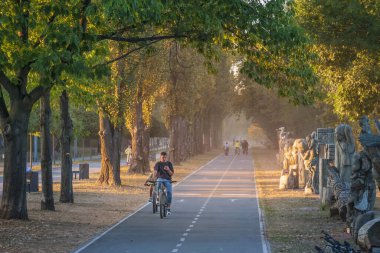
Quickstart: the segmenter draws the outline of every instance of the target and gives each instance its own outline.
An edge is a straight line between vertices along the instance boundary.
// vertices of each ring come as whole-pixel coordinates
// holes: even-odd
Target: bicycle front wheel
[[[165,194],[160,194],[160,217],[162,220],[165,216],[166,218],[166,206],[167,198]]]
[[[157,205],[157,196],[156,192],[153,192],[152,195],[152,201],[153,213],[156,213],[158,208]]]

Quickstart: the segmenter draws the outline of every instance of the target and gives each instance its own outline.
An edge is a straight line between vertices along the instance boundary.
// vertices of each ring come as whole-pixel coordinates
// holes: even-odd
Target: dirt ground
[[[351,245],[355,245],[348,234],[344,232],[345,224],[336,217],[330,218],[328,210],[322,210],[318,195],[304,195],[303,190],[278,190],[281,170],[277,164],[274,150],[262,150],[256,149],[254,152],[255,176],[260,197],[260,205],[263,210],[265,219],[266,233],[271,246],[272,253],[283,252],[296,253],[311,252],[315,252],[314,245],[324,246],[325,244],[321,237],[321,231],[324,230],[341,242],[347,240]],[[375,210],[380,210],[380,195],[378,191],[376,202]]]
[[[54,184],[56,212],[40,211],[40,205],[41,193],[28,193],[28,205],[29,221],[0,220],[0,252],[4,253],[55,252],[70,252],[130,214],[147,202],[148,196],[148,188],[142,185],[147,176],[137,175],[126,175],[126,167],[122,167],[122,180],[123,186],[119,188],[96,186],[97,174],[91,174],[89,180],[74,180],[74,204],[65,204],[59,203],[59,184]],[[278,190],[280,171],[275,159],[275,151],[255,149],[254,154],[255,174],[260,197],[260,204],[265,216],[266,232],[273,253],[282,252],[314,252],[314,245],[324,246],[320,231],[325,230],[341,241],[346,240],[350,242],[350,236],[344,232],[344,223],[336,218],[330,218],[328,212],[321,210],[318,196],[305,196],[302,190],[290,190],[282,191]],[[179,166],[175,166],[175,180],[180,180],[217,155],[220,151],[215,151],[195,157]],[[380,197],[378,193],[376,209],[380,211]]]
[[[148,188],[143,185],[147,176],[139,175],[126,175],[126,167],[122,167],[122,187],[104,187],[95,184],[99,174],[90,174],[90,180],[74,180],[74,204],[67,204],[59,203],[59,183],[54,185],[55,212],[49,211],[41,211],[40,207],[41,193],[27,193],[28,208],[29,221],[0,220],[0,252],[3,253],[48,253],[71,252],[79,246],[102,232],[133,212],[146,203],[149,197]],[[221,151],[213,151],[203,155],[197,156],[179,166],[175,166],[175,175],[173,179],[178,181],[216,156]]]

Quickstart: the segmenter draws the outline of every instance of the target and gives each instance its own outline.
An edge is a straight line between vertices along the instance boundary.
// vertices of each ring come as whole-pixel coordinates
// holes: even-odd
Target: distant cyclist
[[[154,177],[153,173],[150,173],[146,180],[144,184],[146,186],[150,186],[149,191],[149,202],[152,202],[153,201],[152,196],[154,184],[153,185],[152,181],[156,181],[156,179]]]
[[[158,179],[157,180],[156,189],[157,193],[161,184],[164,184],[166,188],[167,192],[167,201],[168,205],[167,210],[167,214],[170,215],[171,213],[170,209],[171,205],[172,197],[172,185],[171,180],[172,176],[174,173],[174,169],[172,163],[169,161],[167,161],[167,153],[165,152],[161,152],[160,161],[155,164],[154,169],[154,173],[153,177]]]
[[[224,146],[224,151],[226,156],[228,156],[229,152],[229,144],[227,141]]]
[[[241,144],[239,140],[236,140],[234,145],[235,149],[235,155],[239,155],[240,153]]]

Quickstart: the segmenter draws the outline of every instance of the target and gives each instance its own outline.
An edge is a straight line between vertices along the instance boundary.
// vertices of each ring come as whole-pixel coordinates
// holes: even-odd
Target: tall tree
[[[61,134],[60,138],[61,150],[61,181],[60,202],[65,203],[73,203],[74,201],[73,189],[72,180],[72,159],[70,150],[70,146],[72,137],[73,126],[71,118],[69,112],[69,100],[68,95],[66,90],[63,91],[60,97],[61,119]]]
[[[122,138],[123,120],[126,106],[124,100],[126,99],[125,95],[127,86],[126,70],[126,60],[124,59],[117,62],[113,63],[112,70],[112,74],[110,79],[111,85],[107,88],[104,89],[107,94],[105,94],[105,100],[100,98],[98,99],[99,113],[99,131],[102,159],[102,167],[98,182],[102,184],[121,186],[120,169],[121,139]],[[123,49],[120,45],[116,45],[112,43],[113,56],[116,52],[120,55]],[[112,96],[112,101],[109,97]]]
[[[157,98],[164,95],[162,85],[166,82],[167,72],[167,55],[166,44],[161,43],[148,50],[143,50],[135,57],[134,62],[135,68],[132,74],[133,75],[132,88],[128,90],[128,95],[130,98],[129,105],[127,109],[126,120],[126,124],[132,136],[132,160],[127,173],[142,173],[144,174],[150,171],[149,156],[149,146],[150,128],[152,124],[152,110]]]
[[[43,196],[41,202],[41,210],[50,210],[54,211],[55,209],[54,203],[53,188],[52,165],[52,146],[50,126],[51,120],[50,92],[50,90],[47,90],[41,99],[41,108],[40,106],[41,113],[40,117],[42,147],[41,150],[41,166],[42,188],[42,192]]]
[[[319,61],[315,62],[315,68],[320,76],[323,83],[322,89],[326,94],[325,102],[332,106],[336,114],[342,119],[357,120],[362,114],[371,114],[378,115],[380,111],[379,103],[380,97],[380,46],[379,42],[380,34],[380,8],[377,0],[320,1],[315,0],[309,1],[301,0],[296,2],[296,8],[297,20],[305,29],[314,42],[313,50],[319,57]]]

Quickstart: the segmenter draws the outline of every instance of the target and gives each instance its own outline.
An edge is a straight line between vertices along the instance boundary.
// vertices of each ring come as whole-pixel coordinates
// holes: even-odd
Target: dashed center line
[[[235,157],[234,157],[227,168],[224,172],[222,176],[219,181],[210,194],[205,202],[200,209],[200,210],[189,226],[190,227],[186,229],[186,232],[190,232],[192,230],[189,228],[193,228],[195,223],[196,223],[199,218],[209,202],[212,197],[221,183],[227,173],[231,167],[232,164],[235,159]],[[180,247],[182,246],[182,243],[178,243],[174,249],[170,252],[178,252]],[[189,235],[189,233],[184,233],[183,235],[184,237],[180,238],[180,242],[184,242],[185,240],[185,238],[183,238]]]

